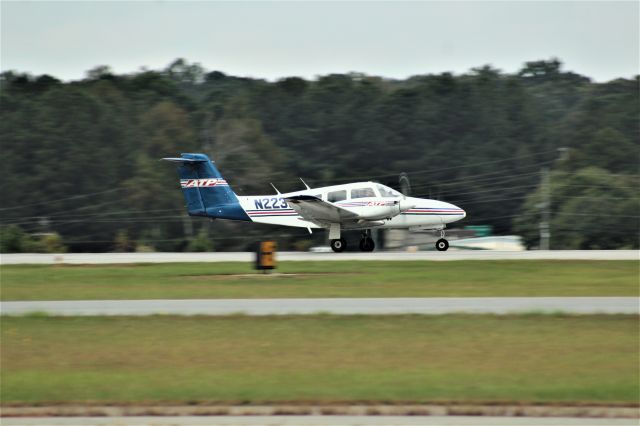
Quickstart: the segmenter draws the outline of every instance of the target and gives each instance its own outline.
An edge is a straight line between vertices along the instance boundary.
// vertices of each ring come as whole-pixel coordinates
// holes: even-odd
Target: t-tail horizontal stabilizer
[[[162,158],[162,160],[181,163],[192,163],[205,162],[208,160],[204,159],[185,158],[179,157],[181,158],[172,157],[168,157],[166,158]]]

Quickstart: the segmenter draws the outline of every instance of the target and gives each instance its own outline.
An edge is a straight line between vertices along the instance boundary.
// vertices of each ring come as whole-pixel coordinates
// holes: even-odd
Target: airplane
[[[362,236],[358,248],[364,252],[371,252],[376,247],[370,233],[372,229],[403,228],[411,231],[422,230],[440,231],[440,237],[435,244],[437,251],[446,251],[449,247],[444,230],[447,224],[466,218],[466,212],[459,207],[442,201],[409,197],[384,185],[373,182],[359,182],[315,188],[311,188],[301,179],[307,189],[288,193],[280,193],[274,185],[277,195],[237,196],[207,155],[199,153],[184,153],[179,157],[162,158],[164,160],[176,163],[188,214],[192,216],[245,221],[268,224],[307,228],[310,234],[313,229],[328,229],[331,249],[335,252],[343,252],[346,248],[346,240],[340,235],[343,230],[362,230]]]

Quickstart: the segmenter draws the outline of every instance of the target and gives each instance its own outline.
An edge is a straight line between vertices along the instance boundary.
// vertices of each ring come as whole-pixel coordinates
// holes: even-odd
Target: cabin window
[[[346,190],[342,190],[340,191],[336,191],[330,192],[329,191],[327,200],[330,202],[335,202],[345,200],[347,196],[347,192]]]
[[[320,199],[324,198],[322,196],[322,194],[317,194],[313,195],[313,196],[319,199]]]
[[[368,187],[366,188],[356,188],[351,190],[351,199],[359,198],[374,197],[376,196],[372,188]]]
[[[382,197],[399,197],[403,195],[400,193],[390,188],[383,185],[377,185],[379,191]]]

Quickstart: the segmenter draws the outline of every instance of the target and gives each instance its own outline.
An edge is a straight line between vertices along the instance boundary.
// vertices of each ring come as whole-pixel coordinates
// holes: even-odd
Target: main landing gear
[[[449,244],[447,240],[444,238],[445,234],[445,230],[441,230],[440,233],[441,238],[436,241],[435,246],[438,251],[445,251],[449,248]]]
[[[371,237],[371,230],[367,230],[363,232],[362,238],[359,243],[359,249],[364,252],[370,252],[374,251],[375,247],[374,241]],[[346,249],[347,244],[345,238],[338,238],[336,239],[330,239],[330,245],[332,250],[337,253],[342,252]]]
[[[343,237],[338,239],[334,239],[330,240],[330,245],[332,250],[337,253],[342,252],[345,250],[346,246],[346,241]]]
[[[371,231],[369,230],[365,230],[359,244],[359,249],[364,252],[370,252],[374,251],[375,247],[375,245],[374,241],[371,237]]]

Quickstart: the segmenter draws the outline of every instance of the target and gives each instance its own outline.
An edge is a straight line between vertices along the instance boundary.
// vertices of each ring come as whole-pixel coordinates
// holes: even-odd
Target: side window
[[[346,190],[342,190],[340,191],[336,191],[330,192],[329,191],[327,200],[330,202],[335,202],[345,200],[347,196],[347,194]]]
[[[376,196],[372,188],[366,187],[368,188],[360,188],[352,189],[351,192],[351,199],[360,198],[370,197],[374,197]]]
[[[314,194],[313,196],[317,198],[322,199],[322,194]]]

